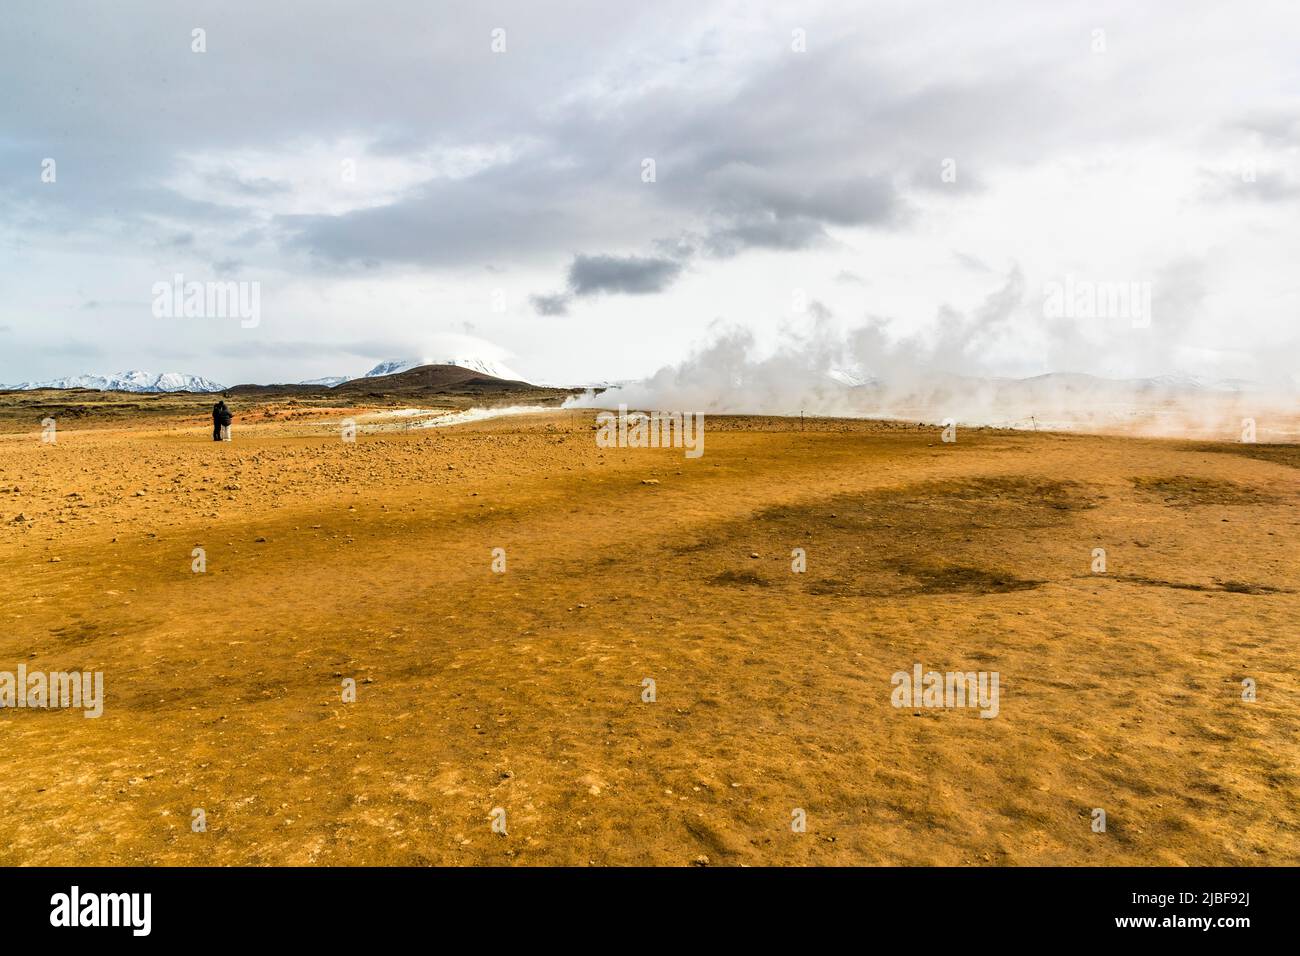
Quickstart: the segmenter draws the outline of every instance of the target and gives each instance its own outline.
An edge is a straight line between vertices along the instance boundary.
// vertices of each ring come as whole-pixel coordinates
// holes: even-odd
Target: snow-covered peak
[[[832,368],[828,371],[827,376],[836,383],[850,387],[857,387],[878,384],[879,380],[874,376],[867,372],[860,365],[851,365]]]
[[[201,377],[173,372],[166,372],[158,375],[149,385],[145,386],[146,390],[162,392],[186,391],[195,392],[209,392],[222,390],[223,386]],[[137,373],[147,380],[147,373]]]
[[[375,377],[396,374],[426,364],[420,360],[408,359],[406,360],[394,360],[379,363],[366,373],[364,377]]]
[[[1243,392],[1257,390],[1259,385],[1248,380],[1232,378],[1224,379],[1209,379],[1180,372],[1136,380],[1136,384],[1141,388],[1183,391]]]
[[[199,376],[172,372],[156,375],[136,369],[111,375],[86,374],[43,381],[21,383],[11,387],[16,390],[30,390],[43,388],[58,389],[74,389],[79,388],[112,391],[150,393],[187,391],[192,392],[216,392],[224,390],[224,386]]]
[[[520,376],[505,365],[490,359],[472,356],[457,356],[452,357],[393,360],[380,363],[366,373],[366,377],[372,377],[395,374],[425,365],[453,365],[506,380],[520,380]]]
[[[346,376],[328,376],[326,377],[302,381],[297,383],[298,385],[318,386],[333,387],[346,381],[351,380]]]

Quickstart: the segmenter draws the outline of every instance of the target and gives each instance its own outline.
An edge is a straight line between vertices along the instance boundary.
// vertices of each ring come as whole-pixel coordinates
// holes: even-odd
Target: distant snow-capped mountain
[[[332,387],[350,380],[347,376],[328,376],[326,377],[302,381],[297,383],[300,385],[317,385],[321,386]]]
[[[850,387],[859,387],[878,384],[879,379],[867,372],[860,365],[851,365],[832,368],[827,372],[827,376],[836,383]]]
[[[1136,384],[1144,388],[1190,390],[1206,390],[1222,392],[1238,392],[1255,390],[1258,386],[1254,383],[1243,379],[1208,379],[1183,373],[1177,373],[1136,380]]]
[[[1047,385],[1057,385],[1080,388],[1117,387],[1124,386],[1143,391],[1198,392],[1208,391],[1221,392],[1241,392],[1258,390],[1261,386],[1257,383],[1242,379],[1212,379],[1180,372],[1176,372],[1149,377],[1130,379],[1110,379],[1082,373],[1049,373],[1018,380],[1026,384]]]
[[[395,374],[426,364],[432,364],[417,360],[410,359],[406,360],[394,360],[379,363],[366,373],[364,377],[374,377]]]
[[[451,365],[464,368],[506,380],[520,380],[520,376],[505,365],[486,358],[461,356],[448,358],[405,359],[382,362],[367,372],[365,377],[372,377],[395,374],[425,365]]]
[[[154,375],[145,371],[133,370],[113,375],[81,375],[36,382],[26,382],[7,387],[14,390],[53,389],[74,389],[79,388],[112,391],[148,393],[173,392],[221,392],[226,387],[199,376],[170,372]]]

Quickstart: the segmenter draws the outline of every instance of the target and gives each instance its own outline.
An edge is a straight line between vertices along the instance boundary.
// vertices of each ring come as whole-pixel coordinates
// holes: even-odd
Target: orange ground
[[[0,436],[0,669],[103,670],[107,701],[97,721],[69,711],[0,710],[0,864],[921,864],[1243,864],[1300,862],[1300,704],[1296,644],[1300,626],[1297,449],[967,430],[947,446],[932,428],[859,423],[710,419],[704,458],[687,461],[679,450],[597,449],[586,412],[498,420],[442,431],[364,436],[350,446],[325,426],[279,421],[237,429],[235,444],[213,445],[204,427],[63,431],[53,446],[33,434]],[[1001,714],[892,708],[890,676],[917,663],[939,670],[998,670]],[[509,835],[493,834],[489,814],[504,807]],[[1107,574],[1089,572],[1095,547],[1107,549]],[[807,573],[790,572],[794,547],[807,550]],[[1107,833],[1091,832],[1091,809],[1106,809]],[[807,810],[807,833],[791,832],[792,809]],[[507,573],[492,573],[492,548],[506,549]],[[191,572],[194,547],[206,548],[207,573]],[[345,677],[358,681],[357,702],[340,701]],[[191,832],[192,809],[205,809],[208,832]],[[1257,681],[1258,701],[1241,701],[1242,679]],[[656,681],[657,701],[641,702],[645,677]]]

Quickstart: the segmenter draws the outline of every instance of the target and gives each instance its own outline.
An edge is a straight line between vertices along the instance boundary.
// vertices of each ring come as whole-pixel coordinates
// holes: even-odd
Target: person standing
[[[214,441],[231,441],[230,429],[233,419],[233,415],[224,400],[220,400],[213,408],[213,414],[214,432],[213,437]]]
[[[231,435],[231,425],[233,421],[233,415],[230,410],[223,402],[220,419],[221,427],[221,436],[223,440],[228,442],[232,440]]]

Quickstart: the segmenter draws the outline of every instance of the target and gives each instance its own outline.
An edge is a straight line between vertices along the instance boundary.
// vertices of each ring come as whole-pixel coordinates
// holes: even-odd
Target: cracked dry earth
[[[708,419],[706,452],[596,448],[591,412],[550,414],[341,442],[329,426],[278,422],[238,428],[230,445],[187,423],[63,431],[51,446],[34,434],[0,437],[0,670],[103,671],[103,717],[67,710],[0,710],[0,862],[7,864],[1283,864],[1300,862],[1300,703],[1296,645],[1300,626],[1300,460],[1296,448],[969,430],[943,445],[936,429],[868,422]],[[926,669],[999,672],[1000,713],[891,706],[891,676],[920,662]],[[507,835],[492,832],[493,809],[505,810]],[[791,832],[794,809],[807,811],[807,832]],[[1091,830],[1094,807],[1107,812],[1106,833]],[[805,549],[807,572],[791,571],[793,549]],[[1106,573],[1092,572],[1094,548],[1106,549]],[[493,573],[493,548],[505,549],[506,573]],[[193,573],[194,548],[206,551],[206,573]],[[191,830],[194,809],[204,810],[207,832]],[[356,680],[356,702],[341,700],[347,678]],[[1243,680],[1255,681],[1257,700],[1242,700]]]

